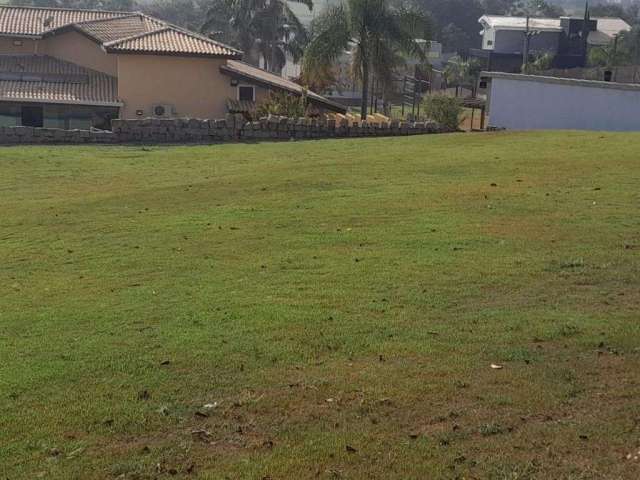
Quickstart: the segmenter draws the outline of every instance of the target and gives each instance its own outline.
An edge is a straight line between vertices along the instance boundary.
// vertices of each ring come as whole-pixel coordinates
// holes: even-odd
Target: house
[[[344,112],[345,108],[311,92],[306,93],[299,85],[241,62],[242,52],[224,44],[140,13],[90,10],[0,6],[0,125],[47,126],[65,128],[108,128],[112,118],[173,117],[221,118],[227,113],[230,101],[253,105],[273,90],[299,95],[307,94],[308,101],[320,110]]]
[[[482,84],[486,84],[487,105],[490,126],[517,130],[560,129],[611,131],[640,131],[640,85],[588,80],[583,80],[497,72],[481,72]]]
[[[620,18],[573,18],[569,17],[553,18],[531,18],[508,16],[484,15],[478,20],[482,27],[482,49],[476,49],[471,52],[471,56],[484,59],[487,70],[513,72],[519,72],[523,61],[523,52],[525,44],[525,33],[529,33],[529,54],[533,56],[548,54],[555,58],[553,64],[556,68],[585,67],[586,52],[585,47],[609,45],[621,32],[630,30],[630,25]],[[583,39],[583,31],[588,31],[586,44]]]

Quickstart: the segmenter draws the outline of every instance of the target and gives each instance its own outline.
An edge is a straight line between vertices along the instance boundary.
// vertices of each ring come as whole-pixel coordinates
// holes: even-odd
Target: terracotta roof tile
[[[172,26],[168,26],[164,28],[130,38],[104,44],[108,52],[169,54],[182,55],[196,55],[240,58],[241,52],[228,46],[191,32]]]
[[[69,24],[94,20],[109,18],[121,17],[130,13],[128,12],[120,12],[93,10],[63,9],[7,6],[0,6],[0,34],[6,34],[38,36],[47,31],[61,27]]]
[[[198,34],[180,28],[138,12],[118,12],[90,10],[0,6],[0,35],[29,35],[33,36],[54,35],[70,29],[79,30],[107,48],[109,52],[122,53],[138,53],[209,56],[231,58],[241,58],[242,52]]]
[[[167,26],[162,22],[147,16],[139,14],[125,16],[111,19],[102,19],[79,23],[72,25],[76,28],[89,35],[102,43],[106,43],[147,33]]]
[[[0,55],[0,101],[34,101],[46,103],[68,103],[86,105],[120,105],[117,95],[117,78],[48,56],[40,55]]]

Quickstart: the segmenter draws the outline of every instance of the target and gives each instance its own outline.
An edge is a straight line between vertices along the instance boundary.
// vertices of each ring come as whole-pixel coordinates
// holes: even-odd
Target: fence
[[[434,122],[406,122],[394,120],[386,124],[349,123],[345,120],[294,118],[271,116],[252,122],[246,122],[241,115],[227,115],[226,119],[216,120],[186,119],[160,119],[154,118],[112,121],[112,131],[64,130],[52,128],[16,127],[0,127],[0,144],[78,144],[89,143],[112,144],[145,143],[218,143],[240,141],[337,138],[346,138],[446,133],[450,130]]]

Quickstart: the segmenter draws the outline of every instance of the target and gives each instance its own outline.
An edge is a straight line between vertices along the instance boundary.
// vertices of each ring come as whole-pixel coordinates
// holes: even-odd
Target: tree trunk
[[[369,64],[366,56],[363,55],[362,74],[362,88],[361,111],[361,117],[363,121],[366,120],[368,113],[369,82]]]
[[[274,41],[271,46],[271,51],[270,68],[268,71],[275,73],[276,55],[276,41]]]

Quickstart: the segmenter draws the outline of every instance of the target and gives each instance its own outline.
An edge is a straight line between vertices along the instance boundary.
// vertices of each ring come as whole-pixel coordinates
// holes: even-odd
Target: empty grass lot
[[[7,479],[435,479],[640,479],[640,383],[640,134],[559,133],[470,134],[349,140],[171,147],[29,147],[0,149],[0,479]]]

